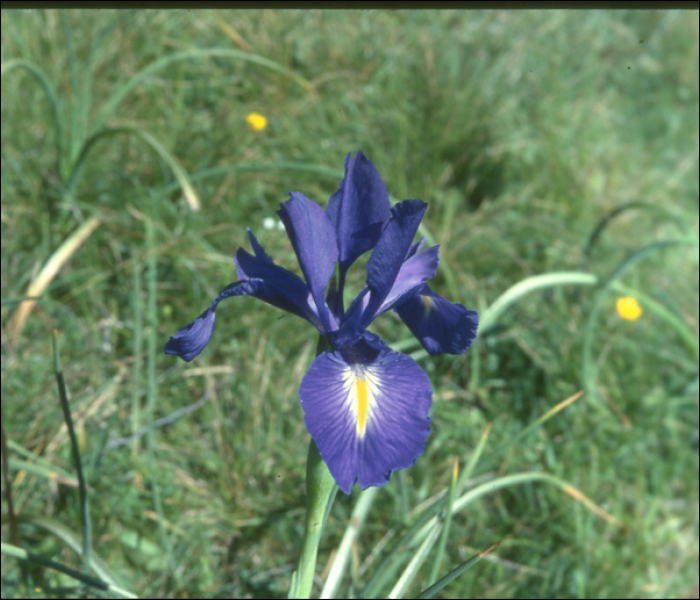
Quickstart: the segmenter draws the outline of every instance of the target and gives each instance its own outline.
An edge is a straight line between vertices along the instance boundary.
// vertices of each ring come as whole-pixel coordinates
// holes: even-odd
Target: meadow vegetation
[[[446,598],[579,598],[698,597],[698,12],[670,11],[76,11],[2,11],[2,402],[3,456],[18,522],[14,532],[3,495],[2,541],[81,570],[81,520],[85,518],[54,372],[52,330],[56,332],[88,492],[94,573],[141,597],[285,597],[298,554],[304,519],[307,435],[296,391],[317,346],[308,324],[251,298],[232,299],[219,308],[215,341],[191,364],[162,353],[169,335],[198,315],[235,276],[232,254],[249,244],[245,229],[249,225],[276,262],[296,270],[296,258],[274,212],[292,190],[324,204],[343,176],[344,156],[360,149],[374,162],[393,199],[418,198],[429,203],[421,233],[442,246],[434,290],[488,316],[467,355],[428,357],[397,317],[381,319],[375,329],[392,347],[415,356],[433,383],[432,430],[424,456],[375,494],[338,596],[386,597],[400,573],[383,562],[387,556],[404,565],[416,552],[413,542],[399,543],[425,510],[438,505],[449,486],[455,456],[463,473],[481,440],[484,447],[461,484],[461,494],[493,482],[493,488],[452,514],[440,575],[499,540],[500,546],[435,596]],[[2,555],[3,597],[45,596],[76,581],[49,568]],[[321,585],[361,492],[356,486],[351,496],[338,493],[322,542],[317,573]],[[586,281],[537,287],[532,277],[561,272],[588,273]],[[622,296],[637,298],[643,314],[634,320],[620,318],[615,301]],[[413,597],[431,580],[431,557],[403,594]],[[504,292],[525,279],[529,282],[501,311],[489,310]],[[29,312],[18,300],[38,290],[41,297]],[[582,395],[544,420],[549,410],[581,391]],[[349,282],[353,296],[364,282],[359,276]],[[498,478],[527,475],[500,488]]]

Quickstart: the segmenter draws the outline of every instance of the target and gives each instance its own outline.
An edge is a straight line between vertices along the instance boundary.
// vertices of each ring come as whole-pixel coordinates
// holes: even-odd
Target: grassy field
[[[476,343],[465,355],[428,357],[399,320],[386,315],[374,328],[394,348],[413,355],[429,375],[435,392],[426,454],[374,495],[337,596],[387,597],[422,539],[416,523],[432,513],[444,518],[455,456],[463,475],[439,573],[444,574],[501,539],[500,546],[435,596],[443,598],[698,597],[698,11],[479,12],[425,11],[2,11],[2,257],[3,597],[77,595],[74,579],[32,562],[26,565],[9,554],[12,545],[80,570],[84,514],[54,370],[52,331],[56,334],[88,490],[92,573],[140,597],[286,597],[304,524],[306,432],[296,390],[313,356],[317,338],[308,323],[248,297],[222,304],[214,340],[191,364],[162,353],[167,337],[197,316],[236,275],[231,257],[238,247],[250,248],[245,229],[249,225],[278,264],[299,269],[285,233],[265,220],[297,189],[323,205],[338,186],[346,154],[360,149],[375,163],[393,199],[419,198],[429,203],[423,232],[442,247],[433,289],[479,312],[483,321]],[[324,534],[317,567],[319,592],[361,492],[356,486],[351,496],[338,493]],[[412,598],[429,584],[437,546],[400,596]],[[636,321],[620,318],[615,301],[624,295],[636,298],[644,312]],[[245,120],[253,111],[267,118],[259,130]],[[554,413],[547,412],[581,390],[584,394]],[[17,520],[9,519],[8,486]],[[34,307],[19,298],[41,296]],[[362,269],[351,285],[362,286]]]

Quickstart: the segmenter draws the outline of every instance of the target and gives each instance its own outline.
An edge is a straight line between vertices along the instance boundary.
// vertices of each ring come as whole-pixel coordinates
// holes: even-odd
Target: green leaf
[[[469,568],[478,562],[487,554],[500,545],[501,541],[495,543],[483,551],[475,555],[441,579],[420,593],[415,599],[426,599],[431,597],[445,587]]]
[[[96,127],[100,128],[130,91],[145,78],[175,62],[213,57],[237,59],[259,65],[290,78],[306,89],[311,89],[311,83],[291,70],[274,61],[253,53],[238,50],[221,48],[191,50],[168,55],[153,62],[140,71],[119,88],[101,110],[96,121]]]
[[[151,572],[158,572],[167,569],[168,563],[167,556],[162,547],[150,540],[144,537],[141,533],[131,530],[126,530],[121,532],[119,538],[125,555],[132,564]]]
[[[20,514],[19,521],[28,523],[45,530],[54,535],[75,552],[82,557],[82,536],[78,534],[62,523],[53,519],[42,517],[24,517]],[[91,569],[104,581],[115,586],[122,587],[107,565],[99,558],[92,554],[88,563]]]
[[[91,136],[84,144],[74,166],[68,185],[68,190],[72,193],[77,182],[83,164],[89,151],[99,139],[118,134],[129,134],[134,135],[151,147],[168,165],[182,188],[183,193],[192,211],[198,211],[201,203],[185,171],[176,160],[154,136],[140,129],[133,127],[120,127],[101,130]]]

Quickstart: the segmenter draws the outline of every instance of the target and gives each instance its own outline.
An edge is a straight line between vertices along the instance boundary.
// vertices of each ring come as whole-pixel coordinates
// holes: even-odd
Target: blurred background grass
[[[161,353],[168,336],[197,316],[235,275],[231,257],[251,228],[278,263],[295,269],[295,259],[285,233],[262,226],[292,190],[324,204],[343,176],[344,156],[360,148],[373,160],[394,199],[419,198],[429,202],[425,228],[443,248],[434,290],[480,311],[516,282],[532,275],[583,268],[604,280],[634,251],[655,242],[698,236],[698,12],[262,11],[48,11],[2,11],[2,299],[20,298],[60,245],[93,216],[100,221],[49,285],[19,331],[15,305],[2,306],[2,424],[13,449],[10,477],[22,542],[36,553],[76,566],[79,562],[66,540],[79,539],[80,513],[70,449],[55,388],[50,331],[59,329],[63,364],[90,490],[94,550],[126,588],[145,597],[283,597],[297,559],[304,514],[304,465],[308,440],[296,391],[317,343],[306,324],[249,297],[222,304],[213,344],[190,365]],[[499,490],[454,515],[443,568],[452,568],[499,539],[499,550],[440,593],[440,597],[698,597],[698,362],[680,334],[649,309],[636,321],[623,321],[615,312],[616,295],[590,287],[562,287],[531,293],[502,316],[465,356],[420,359],[435,387],[431,434],[424,457],[380,491],[357,546],[357,565],[349,593],[359,594],[378,563],[371,554],[388,531],[403,531],[407,509],[429,500],[448,485],[454,455],[466,462],[489,422],[493,428],[471,483],[520,472],[544,471],[565,479],[623,524],[607,521],[556,488],[534,483]],[[698,343],[698,249],[675,245],[650,253],[619,280],[673,312]],[[322,545],[318,573],[328,565],[359,491],[336,500]],[[503,453],[488,455],[562,400],[584,387],[588,394]],[[419,348],[397,319],[386,316],[375,330],[407,353]],[[17,561],[2,557],[3,597],[24,594]],[[41,567],[30,567],[31,582],[44,589],[71,581]],[[606,215],[632,202],[606,226],[588,252],[588,238]],[[166,419],[153,432],[152,465],[142,429],[149,419]],[[186,172],[195,193],[184,195],[171,158]],[[267,117],[267,127],[256,131],[245,120],[252,111]],[[584,381],[586,334],[593,363]],[[172,60],[136,79],[147,66],[168,56]],[[12,542],[3,503],[3,541]],[[424,588],[428,574],[421,573],[409,593]]]

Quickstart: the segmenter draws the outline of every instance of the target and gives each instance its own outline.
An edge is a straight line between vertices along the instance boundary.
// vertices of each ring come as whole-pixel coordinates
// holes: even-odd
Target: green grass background
[[[297,559],[304,518],[306,434],[296,390],[315,352],[316,337],[309,324],[248,297],[221,304],[213,342],[192,364],[161,353],[168,336],[197,316],[235,275],[231,254],[248,244],[245,227],[250,226],[280,265],[297,268],[285,232],[262,227],[290,191],[298,190],[324,205],[342,177],[344,156],[361,148],[374,162],[394,199],[419,198],[429,202],[424,228],[443,247],[435,291],[481,312],[523,278],[551,272],[585,270],[604,280],[632,253],[654,242],[698,237],[698,12],[678,11],[57,11],[2,11],[2,299],[19,298],[55,250],[84,220],[97,215],[101,223],[52,281],[13,344],[10,324],[18,305],[2,306],[2,425],[12,448],[10,480],[23,545],[34,552],[78,568],[81,561],[68,542],[81,539],[78,490],[49,472],[76,479],[52,369],[51,330],[58,329],[64,370],[88,481],[94,554],[104,561],[123,587],[143,597],[284,597]],[[386,533],[401,534],[412,521],[410,510],[434,500],[449,484],[453,457],[466,464],[488,424],[493,426],[468,487],[518,473],[541,471],[563,478],[623,525],[605,519],[558,488],[539,482],[507,487],[485,496],[453,516],[443,573],[500,539],[500,547],[437,595],[444,598],[595,597],[698,597],[698,363],[690,342],[651,309],[635,322],[622,321],[613,309],[617,295],[599,287],[558,286],[525,295],[482,334],[467,355],[418,358],[433,382],[432,430],[424,456],[380,491],[363,528],[341,593],[360,596],[379,563]],[[698,249],[687,245],[658,248],[627,270],[618,281],[664,306],[698,344]],[[322,543],[317,571],[322,578],[359,494],[337,496]],[[420,350],[398,319],[386,314],[374,329],[404,353]],[[2,556],[3,597],[49,593],[25,589],[18,560]],[[506,449],[498,450],[556,404],[583,388],[585,396]],[[72,585],[71,579],[36,565],[24,575],[39,589]],[[191,211],[165,152],[187,173],[202,209]],[[613,209],[635,203],[608,223],[589,253],[585,247],[596,225]],[[116,445],[150,421],[178,416],[128,444]],[[253,110],[267,116],[268,127],[255,132],[244,119]],[[415,596],[428,582],[426,566],[407,592]],[[12,541],[4,498],[2,542]],[[134,80],[149,64],[186,53]],[[143,140],[145,132],[161,145],[161,155]],[[362,268],[349,283],[359,290]],[[190,413],[175,413],[203,399]]]

